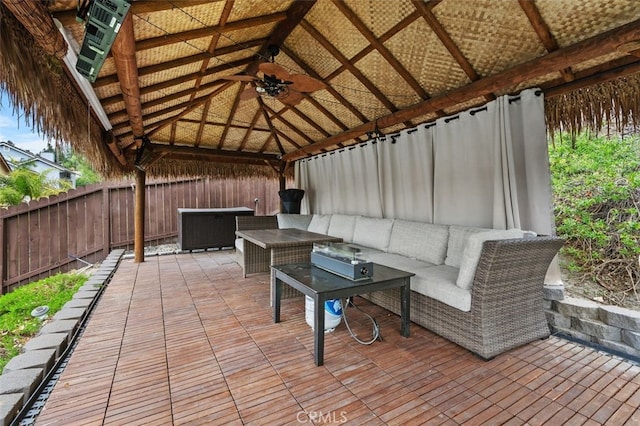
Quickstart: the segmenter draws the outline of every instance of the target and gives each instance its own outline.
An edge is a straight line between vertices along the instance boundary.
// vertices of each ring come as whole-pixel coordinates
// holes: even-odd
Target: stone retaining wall
[[[101,288],[108,284],[122,257],[124,250],[113,250],[79,290],[74,294],[73,299],[68,302],[42,327],[37,336],[27,342],[22,349],[23,353],[11,359],[6,365],[0,378],[0,426],[8,425],[12,423],[33,394],[47,377],[50,372],[70,344],[79,326],[89,314],[89,309],[101,292]]]
[[[568,336],[579,341],[599,346],[613,353],[622,355],[634,360],[640,360],[640,312],[614,306],[599,304],[593,301],[568,297],[564,297],[563,286],[545,286],[545,313],[552,333],[556,333]]]

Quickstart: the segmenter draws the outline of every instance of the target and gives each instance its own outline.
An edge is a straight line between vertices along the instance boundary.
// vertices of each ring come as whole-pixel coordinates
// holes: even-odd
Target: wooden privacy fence
[[[119,248],[132,249],[134,239],[134,182],[119,182],[93,185],[73,190],[63,194],[0,210],[0,263],[2,282],[2,294],[18,286],[60,272],[65,272],[83,266],[84,262],[93,263],[103,260],[112,249]],[[150,182],[146,183],[145,245],[153,245],[177,241],[177,208],[202,208],[247,207],[255,209],[255,215],[270,215],[279,211],[280,201],[278,194],[279,184],[277,180],[253,179],[225,180],[203,178],[169,182]]]

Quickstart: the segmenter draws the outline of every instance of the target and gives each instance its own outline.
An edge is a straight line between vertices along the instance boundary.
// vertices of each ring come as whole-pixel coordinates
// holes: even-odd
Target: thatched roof
[[[132,171],[136,160],[151,176],[199,175],[230,176],[254,175],[275,176],[290,170],[290,161],[363,141],[376,129],[388,134],[475,106],[501,95],[539,86],[545,94],[548,129],[574,131],[584,127],[601,128],[604,123],[637,123],[640,94],[640,3],[636,0],[348,0],[286,1],[264,0],[206,1],[200,0],[134,1],[108,57],[92,86],[112,128],[105,130],[62,61],[66,47],[76,52],[84,37],[84,25],[75,20],[77,1],[69,0],[32,1],[0,0],[0,82],[31,117],[36,128],[60,140],[67,141],[90,158],[101,173],[112,176]],[[322,80],[324,88],[303,95],[299,103],[264,96],[247,98],[245,90],[255,84],[247,75],[263,77],[259,65],[270,60],[267,45],[277,44],[281,51],[273,60],[291,74],[300,74]],[[71,43],[67,45],[56,26],[62,26]]]

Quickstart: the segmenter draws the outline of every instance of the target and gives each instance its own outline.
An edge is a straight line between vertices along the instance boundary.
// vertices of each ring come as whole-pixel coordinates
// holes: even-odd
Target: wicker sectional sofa
[[[416,323],[464,347],[484,359],[488,359],[515,347],[549,336],[549,330],[543,310],[543,287],[545,274],[551,261],[564,242],[560,238],[539,236],[520,230],[497,230],[451,225],[441,225],[403,220],[337,214],[329,215],[298,215],[278,214],[277,219],[278,228],[293,227],[340,237],[345,241],[362,249],[372,262],[415,273],[411,280],[411,320]],[[399,290],[378,292],[362,296],[396,313],[400,312]]]

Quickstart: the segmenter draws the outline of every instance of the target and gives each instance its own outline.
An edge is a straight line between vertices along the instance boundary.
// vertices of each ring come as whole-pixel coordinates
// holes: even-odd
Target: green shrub
[[[598,137],[585,133],[578,135],[573,145],[566,135],[562,138],[557,138],[549,149],[549,154],[554,196],[555,217],[558,234],[568,240],[562,251],[574,260],[571,268],[582,271],[609,291],[628,293],[636,291],[636,284],[639,280],[638,256],[640,252],[640,140],[639,136],[627,137]]]
[[[23,344],[40,330],[42,323],[31,316],[31,312],[34,308],[44,305],[49,307],[49,318],[59,311],[66,302],[72,299],[73,295],[82,284],[87,280],[87,276],[80,274],[69,273],[65,274],[59,274],[18,288],[10,293],[0,296],[0,328],[1,332],[0,347],[0,372],[12,357],[18,355]]]

